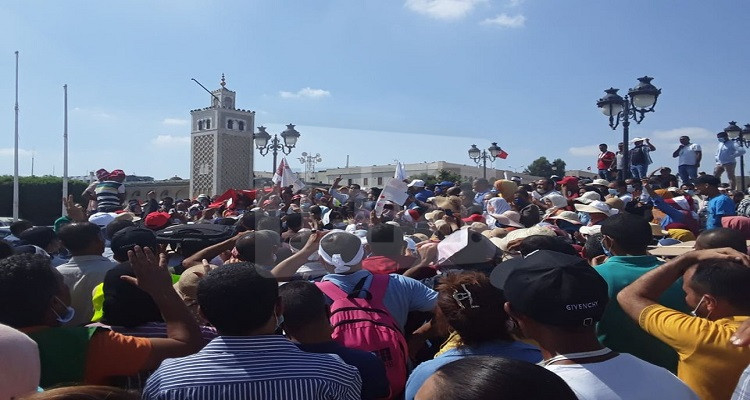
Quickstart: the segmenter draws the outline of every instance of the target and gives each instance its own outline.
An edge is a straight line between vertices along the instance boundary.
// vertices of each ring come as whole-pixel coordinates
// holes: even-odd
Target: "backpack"
[[[645,155],[641,145],[630,150],[630,161],[631,165],[643,165],[647,164]]]
[[[333,328],[332,338],[345,347],[363,350],[374,353],[384,363],[390,386],[390,394],[388,398],[399,398],[406,385],[408,355],[407,344],[404,336],[393,318],[384,306],[383,301],[390,277],[388,274],[372,275],[372,281],[369,291],[362,289],[367,277],[361,278],[350,295],[331,282],[325,281],[316,283],[319,289],[334,302],[330,305],[330,321]],[[362,291],[367,295],[363,298],[357,297]]]

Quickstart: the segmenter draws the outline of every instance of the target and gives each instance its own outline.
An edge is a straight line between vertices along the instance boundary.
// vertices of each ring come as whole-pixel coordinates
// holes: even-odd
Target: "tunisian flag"
[[[497,157],[501,159],[506,159],[508,157],[508,153],[501,149],[500,150],[498,153]]]
[[[292,186],[295,191],[301,190],[305,185],[299,178],[291,169],[288,164],[285,158],[282,159],[272,179],[274,183],[283,187]]]

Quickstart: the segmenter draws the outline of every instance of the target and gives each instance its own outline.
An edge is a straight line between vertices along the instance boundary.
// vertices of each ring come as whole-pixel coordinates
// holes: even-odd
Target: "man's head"
[[[621,142],[619,143],[618,144],[618,150],[623,151],[624,149],[624,144],[625,143]]]
[[[487,191],[489,187],[489,183],[487,179],[483,178],[480,178],[473,181],[472,188],[475,193],[481,193]]]
[[[102,322],[109,325],[117,326],[136,327],[151,322],[163,322],[159,308],[149,294],[136,286],[122,279],[123,276],[136,277],[135,273],[129,262],[124,262],[107,271],[103,283],[103,289],[104,299],[102,308],[103,312]]]
[[[648,222],[640,216],[625,212],[626,213],[619,213],[609,217],[602,222],[601,232],[603,236],[602,245],[615,255],[645,255],[647,250],[647,246],[652,242],[652,231]]]
[[[690,138],[687,136],[681,136],[679,139],[680,144],[685,145],[691,144],[690,143]]]
[[[703,249],[713,249],[729,247],[734,249],[742,253],[747,253],[747,248],[745,236],[742,232],[734,229],[726,228],[713,228],[715,229],[705,230],[698,236],[694,247],[698,250]]]
[[[270,230],[259,230],[257,231],[249,232],[236,241],[235,246],[237,253],[237,257],[239,260],[253,263],[264,266],[272,266],[275,262],[275,253],[281,245],[280,241],[280,237],[277,232]]]
[[[721,183],[720,179],[712,175],[706,174],[697,177],[695,181],[695,188],[698,194],[709,196],[714,196],[719,193],[719,186]]]
[[[405,243],[403,239],[404,233],[400,226],[396,226],[392,224],[377,224],[369,227],[367,234],[367,242],[370,249],[374,255],[383,256],[396,256],[402,254]]]
[[[706,319],[714,320],[736,315],[750,315],[750,269],[740,263],[729,261],[711,261],[701,263],[688,269],[683,278],[683,289],[686,294],[686,304],[694,309],[693,314]]]
[[[201,313],[218,331],[222,335],[235,336],[266,335],[274,332],[279,316],[282,312],[278,294],[278,285],[271,275],[248,261],[223,265],[205,274],[198,284],[197,298]]]
[[[113,257],[116,261],[123,262],[128,260],[127,252],[137,246],[144,248],[147,247],[151,249],[155,252],[158,250],[158,243],[154,232],[147,228],[133,227],[129,227],[121,230],[114,234],[111,240],[110,246],[113,252]]]
[[[19,238],[28,244],[34,245],[43,249],[50,254],[57,252],[60,248],[61,244],[60,240],[52,227],[44,226],[35,226],[24,231],[20,234]]]
[[[364,256],[364,250],[360,238],[350,233],[342,231],[334,231],[327,234],[321,239],[318,253],[320,256],[320,260],[328,270],[337,273],[352,273],[361,269],[361,262]]]
[[[33,225],[31,222],[24,220],[19,220],[17,221],[12,223],[9,228],[12,234],[17,237],[21,237],[19,235],[24,231],[33,227]]]
[[[608,148],[607,144],[601,143],[603,144],[599,144],[599,150],[602,152],[606,152]]]
[[[88,222],[78,222],[65,225],[59,231],[58,236],[61,240],[63,245],[70,251],[73,256],[86,255],[100,255],[104,252],[105,243],[102,231],[98,225]]]
[[[722,131],[716,134],[718,142],[726,142],[728,139],[728,134],[724,131]]]
[[[550,191],[554,188],[555,183],[551,179],[543,178],[538,180],[537,179],[535,186],[536,191],[541,194],[544,194]]]
[[[284,320],[283,327],[286,334],[291,337],[300,340],[300,336],[307,336],[315,333],[310,331],[320,332],[330,334],[330,325],[325,297],[321,290],[313,282],[303,281],[293,281],[282,285],[279,289],[279,294],[283,308],[283,312]]]
[[[539,250],[524,257],[505,261],[491,273],[490,279],[493,285],[503,290],[506,298],[505,310],[517,321],[524,332],[533,339],[543,330],[556,329],[573,332],[594,332],[595,323],[600,320],[609,299],[607,282],[585,260],[579,257],[547,250]]]
[[[61,274],[51,267],[49,258],[41,255],[28,254],[12,255],[0,261],[0,323],[16,328],[35,326],[55,326],[56,313],[64,316],[69,294],[62,292],[65,288]]]
[[[667,167],[664,167],[660,169],[660,173],[662,176],[666,176],[670,174],[671,174],[672,171],[671,168]]]
[[[634,141],[634,146],[639,146],[643,145],[643,140],[641,139],[637,140]]]

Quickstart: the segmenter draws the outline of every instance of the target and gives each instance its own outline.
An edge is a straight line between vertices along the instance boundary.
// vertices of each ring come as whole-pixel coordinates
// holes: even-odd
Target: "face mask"
[[[699,301],[696,306],[690,313],[691,316],[696,317],[697,317],[697,312],[699,308],[705,299],[705,295],[703,295]],[[705,317],[708,318],[708,315]],[[709,314],[710,316],[710,313]]]
[[[276,316],[276,330],[279,330],[284,322],[284,316],[283,314],[281,315]]]
[[[687,190],[686,193],[691,196],[694,196],[695,194],[695,190]]]
[[[374,201],[366,201],[363,203],[363,207],[368,210],[373,210],[375,206],[376,202]]]
[[[627,188],[626,189],[628,193],[632,193],[636,190],[635,189],[632,185],[627,185]]]
[[[609,188],[608,191],[609,194],[614,196],[618,194],[618,193],[617,189],[611,188]]]
[[[612,254],[609,249],[606,248],[604,244],[604,243],[603,239],[600,243],[604,253],[607,257],[611,257],[612,255]]]
[[[345,229],[348,224],[345,222],[337,222],[332,224],[335,229]]]
[[[721,143],[723,143],[727,141],[727,138],[718,138],[718,141]]]
[[[542,194],[544,194],[548,192],[545,189],[541,188],[537,188],[536,191],[537,193]]]
[[[514,199],[514,204],[515,204],[520,207],[525,207],[527,204],[527,202],[520,198],[516,198],[518,199]]]
[[[75,314],[75,309],[69,306],[66,306],[66,313],[62,316],[56,312],[54,308],[52,308],[53,313],[56,315],[56,319],[59,323],[64,324],[68,323],[69,322],[74,318]],[[60,303],[64,305],[66,305],[56,296],[53,298]]]
[[[577,212],[578,216],[583,226],[585,226],[589,224],[590,220],[590,216],[588,213],[584,212]]]

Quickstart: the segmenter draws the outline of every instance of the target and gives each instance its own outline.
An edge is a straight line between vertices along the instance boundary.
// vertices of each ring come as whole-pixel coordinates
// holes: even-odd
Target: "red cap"
[[[478,214],[474,214],[462,219],[462,221],[467,222],[485,222],[485,219],[482,215]]]
[[[170,215],[165,212],[152,212],[147,215],[144,220],[144,226],[152,230],[158,230],[164,228],[168,224],[170,219]]]

